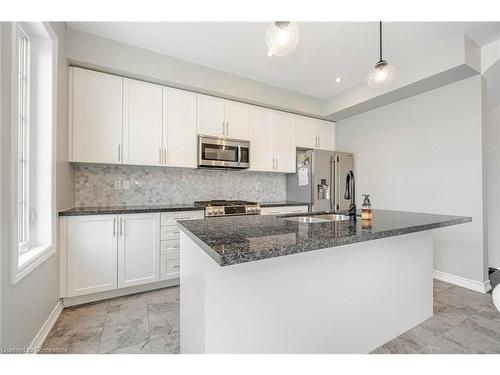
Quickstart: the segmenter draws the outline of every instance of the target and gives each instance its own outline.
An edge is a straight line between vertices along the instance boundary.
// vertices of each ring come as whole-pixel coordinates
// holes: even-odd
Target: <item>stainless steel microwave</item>
[[[201,136],[198,137],[198,167],[219,168],[246,169],[250,167],[249,157],[250,149],[250,142],[246,141],[221,138],[216,138]]]

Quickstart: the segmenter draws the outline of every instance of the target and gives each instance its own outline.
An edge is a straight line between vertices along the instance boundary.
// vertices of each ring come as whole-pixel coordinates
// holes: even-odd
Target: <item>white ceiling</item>
[[[297,49],[287,57],[266,57],[265,33],[268,23],[256,22],[167,22],[156,23],[98,22],[69,22],[68,26],[124,43],[153,51],[304,94],[323,99],[362,82],[378,58],[378,22],[299,22],[300,40]],[[477,43],[483,45],[500,38],[500,22],[393,22],[384,24],[384,58],[392,63],[401,64],[418,58],[434,45],[454,35],[464,33]],[[339,84],[334,81],[337,77],[343,78]]]

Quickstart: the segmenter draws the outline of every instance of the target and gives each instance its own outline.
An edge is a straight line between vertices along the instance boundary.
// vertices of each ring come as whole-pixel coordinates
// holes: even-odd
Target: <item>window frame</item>
[[[55,254],[57,249],[56,228],[56,197],[55,193],[56,187],[57,113],[58,79],[58,41],[54,30],[48,22],[39,22],[23,23],[13,22],[11,30],[11,44],[12,48],[11,69],[11,158],[11,229],[11,285],[16,284],[45,261]],[[34,38],[30,33],[32,27],[43,31],[45,40],[50,44],[51,64],[51,71],[50,126],[50,190],[50,235],[48,243],[41,246],[28,246],[20,250],[18,238],[19,234],[18,218],[19,202],[18,195],[20,190],[18,184],[19,163],[18,144],[18,129],[19,125],[18,112],[18,86],[19,62],[18,29],[22,30],[29,40]],[[33,111],[32,92],[29,96],[29,111]],[[30,211],[28,203],[27,221],[30,222]],[[28,179],[31,172],[28,168]]]

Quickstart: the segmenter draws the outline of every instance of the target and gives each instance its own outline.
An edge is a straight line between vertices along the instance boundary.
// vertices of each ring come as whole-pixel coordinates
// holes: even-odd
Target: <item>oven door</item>
[[[204,137],[200,137],[198,155],[199,153],[198,164],[201,167],[226,168],[233,168],[242,169],[249,168],[249,142],[229,140],[225,139]]]

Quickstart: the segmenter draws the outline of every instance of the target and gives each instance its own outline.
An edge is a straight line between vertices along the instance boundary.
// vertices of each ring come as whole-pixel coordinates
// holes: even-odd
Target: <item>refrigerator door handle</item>
[[[334,161],[335,157],[331,155],[330,159],[329,174],[329,178],[330,188],[329,186],[330,194],[330,210],[331,212],[335,212],[335,203],[334,196],[336,191],[334,183],[334,172],[335,170],[334,165]]]

